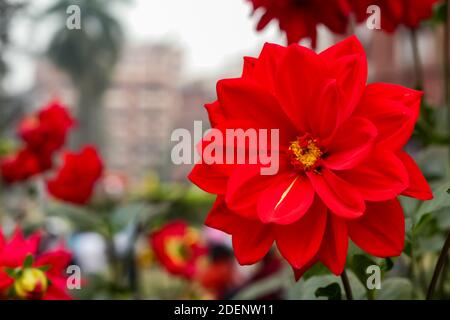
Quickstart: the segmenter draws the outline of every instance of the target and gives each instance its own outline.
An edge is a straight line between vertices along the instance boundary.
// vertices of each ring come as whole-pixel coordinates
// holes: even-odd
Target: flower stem
[[[450,248],[450,231],[447,236],[447,238],[440,254],[434,271],[432,279],[429,286],[426,298],[427,300],[431,300],[433,297],[439,277],[445,264],[446,258],[447,260],[447,255]]]
[[[344,270],[341,275],[341,278],[344,288],[347,299],[348,300],[353,300],[353,296],[350,284],[346,271]]]
[[[417,31],[416,29],[411,29],[411,43],[413,56],[414,66],[415,77],[416,85],[416,89],[421,90],[423,90],[423,84],[424,76],[420,54],[418,42]]]

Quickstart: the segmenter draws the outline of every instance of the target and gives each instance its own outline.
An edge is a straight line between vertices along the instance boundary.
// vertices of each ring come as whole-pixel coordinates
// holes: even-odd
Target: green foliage
[[[340,285],[335,282],[325,287],[321,287],[316,290],[315,295],[317,298],[324,297],[328,298],[328,300],[342,300],[342,296],[341,289]]]
[[[434,13],[432,18],[430,22],[433,26],[439,25],[445,23],[447,20],[447,2],[443,1],[442,2],[435,5],[434,9]]]
[[[334,283],[338,283],[341,289],[341,292],[345,292],[341,281],[339,277],[332,275],[329,273],[326,275],[314,276],[307,279],[302,279],[296,283],[292,283],[286,290],[286,298],[290,300],[312,300],[317,299],[316,294],[317,289],[322,287],[326,287]],[[352,291],[355,299],[365,299],[366,295],[366,289],[361,283],[356,276],[352,271],[347,271],[347,273]]]

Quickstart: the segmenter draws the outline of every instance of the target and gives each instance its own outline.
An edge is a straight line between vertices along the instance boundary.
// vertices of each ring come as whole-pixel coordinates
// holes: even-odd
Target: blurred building
[[[105,125],[108,142],[105,149],[109,167],[112,169],[124,172],[135,181],[140,180],[148,170],[160,169],[168,159],[168,151],[171,132],[175,122],[175,117],[182,102],[182,95],[180,87],[182,56],[180,50],[174,47],[166,45],[149,45],[130,48],[126,50],[117,68],[113,84],[106,94],[104,100],[104,108]]]
[[[183,92],[180,88],[182,60],[182,52],[176,47],[164,44],[132,46],[125,48],[116,69],[112,84],[103,99],[104,121],[106,144],[103,149],[108,169],[124,173],[133,183],[138,181],[150,170],[159,170],[169,159],[170,135],[177,119],[177,115],[183,103]],[[59,97],[63,101],[70,106],[77,106],[77,95],[70,82],[68,77],[45,60],[41,60],[36,65],[36,78],[32,101],[34,105],[38,106],[55,97]]]
[[[205,79],[192,81],[183,85],[181,89],[182,103],[180,108],[177,114],[174,128],[181,128],[189,130],[191,132],[191,136],[194,137],[193,129],[194,129],[194,121],[202,121],[204,131],[209,129],[209,120],[204,105],[215,100],[215,79],[209,79]],[[188,174],[193,166],[193,164],[185,164],[181,165],[172,165],[169,167],[167,177],[172,180],[177,181],[185,181]],[[195,146],[195,141],[192,141],[192,145]]]

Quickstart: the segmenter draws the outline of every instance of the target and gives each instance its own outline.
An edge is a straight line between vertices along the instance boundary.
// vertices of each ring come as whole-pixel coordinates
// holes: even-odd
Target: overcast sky
[[[251,6],[246,0],[134,0],[134,4],[130,6],[122,6],[117,10],[117,15],[125,26],[129,42],[146,42],[169,41],[175,43],[185,51],[185,73],[187,77],[197,76],[204,73],[212,73],[220,68],[230,60],[245,54],[251,54],[260,49],[263,43],[267,41],[279,43],[283,43],[283,38],[279,33],[274,23],[262,33],[256,33],[254,29],[256,21],[251,16]],[[39,29],[34,25],[27,23],[27,19],[20,19],[14,24],[13,39],[18,47],[38,52],[45,48],[54,25],[52,21],[40,24]],[[24,90],[32,84],[33,67],[29,57],[15,51],[10,54],[9,59],[13,66],[9,83],[11,90]],[[32,14],[46,7],[53,0],[32,0],[28,11]]]

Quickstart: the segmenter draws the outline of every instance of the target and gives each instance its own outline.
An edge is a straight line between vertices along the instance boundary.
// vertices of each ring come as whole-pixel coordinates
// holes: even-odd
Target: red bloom
[[[433,6],[440,0],[349,0],[358,22],[363,22],[368,18],[367,9],[370,5],[375,5],[379,6],[381,14],[381,28],[388,32],[394,32],[400,24],[414,29],[419,27],[420,22],[431,18],[433,14]]]
[[[59,101],[53,101],[35,115],[24,119],[18,126],[18,134],[24,141],[28,149],[35,153],[41,160],[42,171],[50,169],[52,165],[51,160],[53,153],[61,148],[65,143],[68,131],[74,125],[74,121],[65,107]]]
[[[60,149],[65,143],[68,130],[74,125],[74,121],[64,106],[57,101],[53,101],[41,110],[35,115],[26,118],[22,120],[17,129],[17,133],[26,145],[15,155],[0,159],[0,170],[4,181],[8,183],[13,183],[26,180],[35,175],[46,171],[52,168],[52,160],[54,153]]]
[[[342,34],[346,32],[350,8],[346,0],[247,0],[252,2],[255,11],[263,7],[264,12],[257,26],[258,31],[264,29],[273,19],[278,20],[279,26],[286,34],[288,43],[296,43],[305,38],[310,38],[314,48],[316,43],[317,26],[323,24],[336,33]]]
[[[66,152],[63,157],[63,163],[62,167],[54,179],[47,181],[47,189],[53,196],[61,200],[77,204],[84,204],[88,202],[93,192],[96,183],[101,176],[103,171],[103,166],[102,161],[95,148],[90,146],[83,149],[80,153],[76,153]]]
[[[157,231],[151,234],[150,239],[150,243],[155,255],[160,263],[172,274],[181,276],[186,278],[191,279],[198,275],[198,270],[201,259],[208,251],[201,240],[197,231],[191,228],[184,221],[174,221],[167,224]]]
[[[49,252],[38,254],[38,249],[40,241],[40,233],[35,233],[26,240],[18,227],[11,239],[7,242],[0,228],[0,297],[6,298],[23,299],[64,300],[72,299],[66,290],[66,280],[65,269],[68,265],[71,259],[71,253],[62,248]],[[31,257],[30,266],[26,261]]]
[[[213,127],[224,132],[231,128],[280,129],[279,150],[271,150],[279,153],[279,172],[274,176],[261,175],[262,164],[197,164],[190,175],[190,180],[206,191],[217,195],[217,200],[206,221],[207,225],[232,235],[233,245],[238,261],[242,264],[252,264],[262,259],[275,241],[282,256],[296,269],[304,269],[321,260],[334,274],[341,274],[345,264],[349,237],[366,252],[381,257],[401,255],[404,244],[404,215],[397,198],[401,194],[425,200],[432,198],[431,190],[414,161],[402,148],[411,136],[418,116],[422,93],[396,85],[380,83],[367,85],[367,62],[364,50],[356,37],[352,37],[319,54],[295,44],[288,47],[266,44],[258,59],[245,59],[244,72],[241,78],[222,80],[217,84],[218,100],[207,108]],[[202,145],[213,144],[205,138]]]
[[[31,177],[41,172],[40,162],[36,155],[27,149],[21,149],[16,155],[12,156],[8,156],[0,160],[0,172],[2,177],[5,182],[9,183],[13,183],[26,180]]]

